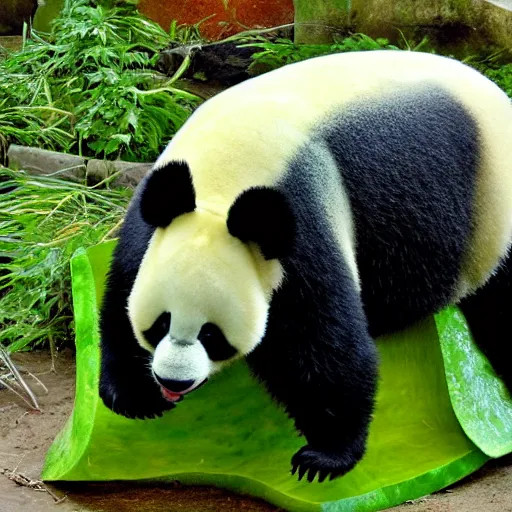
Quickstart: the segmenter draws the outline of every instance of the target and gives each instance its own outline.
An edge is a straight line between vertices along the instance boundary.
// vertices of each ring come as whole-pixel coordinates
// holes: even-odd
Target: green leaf
[[[121,143],[121,141],[117,139],[113,139],[111,138],[106,144],[104,149],[105,155],[108,155],[112,153],[118,149]]]
[[[131,140],[131,136],[128,134],[116,134],[110,137],[113,139],[114,139],[118,140],[123,143],[127,145],[129,145]]]

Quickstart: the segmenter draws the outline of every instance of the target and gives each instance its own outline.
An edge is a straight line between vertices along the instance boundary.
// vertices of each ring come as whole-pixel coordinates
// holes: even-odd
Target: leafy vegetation
[[[126,189],[109,189],[106,182],[91,187],[50,177],[34,177],[23,172],[1,168],[0,173],[0,193],[2,197],[2,207],[0,212],[0,343],[12,352],[48,342],[65,342],[72,339],[71,285],[68,260],[77,248],[90,246],[113,237],[125,211],[130,195]]]
[[[182,71],[171,78],[159,74],[154,70],[159,51],[173,40],[192,40],[197,38],[198,29],[173,25],[171,35],[166,34],[159,26],[139,16],[134,6],[125,1],[67,0],[61,16],[55,20],[51,35],[34,32],[24,35],[23,50],[12,54],[6,53],[0,64],[0,155],[12,142],[90,156],[153,161],[198,103],[200,99],[173,86]],[[111,188],[105,182],[94,187],[62,181],[53,177],[34,177],[0,167],[0,333],[0,344],[12,352],[50,343],[71,341],[73,333],[69,260],[76,248],[90,246],[114,236],[128,203],[130,192]]]
[[[172,41],[182,45],[208,42],[201,34],[200,26],[209,19],[215,16],[215,13],[209,16],[192,25],[183,24],[179,25],[177,20],[173,20],[170,25],[169,36]]]
[[[355,51],[388,50],[396,50],[419,51],[431,53],[440,53],[431,46],[427,37],[423,38],[418,44],[407,41],[403,36],[400,44],[394,45],[385,38],[374,39],[364,34],[358,33],[336,41],[332,44],[320,44],[316,45],[304,44],[297,44],[288,39],[282,38],[270,42],[261,36],[253,36],[253,40],[240,46],[248,46],[261,48],[263,50],[253,55],[252,69],[265,70],[275,69],[285,65],[315,57],[337,53]],[[507,61],[503,51],[490,48],[482,51],[482,56],[471,55],[463,59],[467,64],[473,66],[498,84],[508,95],[512,98],[512,63]]]
[[[254,61],[253,66],[264,66],[265,68],[274,69],[289,64],[315,57],[336,53],[352,51],[362,51],[380,49],[399,49],[395,46],[391,45],[387,39],[383,38],[374,39],[364,34],[355,34],[328,45],[324,44],[312,45],[314,44],[297,44],[290,40],[285,38],[279,38],[272,42],[259,35],[254,37],[255,42],[251,42],[242,46],[260,47],[263,51],[253,54]]]
[[[388,49],[429,52],[430,53],[441,53],[431,46],[427,37],[423,38],[417,45],[403,38],[399,44],[393,46],[388,39],[382,38],[373,39],[365,34],[355,34],[328,45],[323,44],[317,45],[311,45],[297,44],[288,39],[278,39],[274,42],[268,41],[261,37],[253,37],[258,42],[251,42],[244,45],[260,47],[264,51],[254,54],[253,58],[254,62],[253,66],[262,65],[270,70],[295,62],[328,54],[352,51],[366,51]],[[512,98],[512,63],[504,50],[491,47],[482,50],[481,55],[469,55],[462,61],[477,69],[495,82]]]
[[[494,81],[512,98],[512,62],[495,68],[493,67],[488,69],[484,71],[487,76]]]
[[[51,34],[42,34],[32,31],[24,40],[23,49],[9,56],[0,65],[0,144],[4,146],[10,142],[75,153],[88,157],[117,158],[132,161],[152,161],[188,117],[199,101],[198,97],[172,86],[178,77],[167,78],[154,70],[159,51],[171,42],[171,37],[157,25],[139,15],[135,6],[127,2],[92,0],[66,0],[62,13],[54,22]],[[184,30],[175,26],[175,31],[178,35]]]

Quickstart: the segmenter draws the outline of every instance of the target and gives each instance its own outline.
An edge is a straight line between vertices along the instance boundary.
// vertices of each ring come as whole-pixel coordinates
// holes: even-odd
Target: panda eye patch
[[[163,312],[155,321],[151,327],[147,330],[142,333],[148,343],[154,347],[156,347],[161,340],[167,335],[170,329],[171,318],[171,314],[168,312]]]
[[[234,356],[238,351],[231,345],[229,343],[222,332],[219,327],[212,323],[205,323],[202,327],[198,337],[199,341],[201,342],[211,361],[222,361],[227,360]]]

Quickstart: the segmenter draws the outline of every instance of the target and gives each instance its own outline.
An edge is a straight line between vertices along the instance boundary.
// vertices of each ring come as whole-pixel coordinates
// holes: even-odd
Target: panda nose
[[[159,377],[155,372],[155,376],[159,383],[168,390],[173,392],[178,393],[182,392],[192,387],[195,381],[193,380],[178,380],[166,379]]]

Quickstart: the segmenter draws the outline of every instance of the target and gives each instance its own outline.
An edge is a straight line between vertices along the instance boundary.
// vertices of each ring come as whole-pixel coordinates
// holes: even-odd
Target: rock
[[[435,2],[423,0],[295,0],[295,20],[296,24],[295,43],[331,43],[334,36],[343,37],[349,32],[361,32],[374,38],[379,37],[386,37],[394,44],[403,41],[402,37],[417,45],[426,35],[434,48],[461,57],[475,53],[492,44],[512,50],[512,0],[436,0]]]
[[[92,185],[96,184],[115,173],[121,170],[121,175],[114,179],[112,185],[135,188],[144,175],[151,169],[153,163],[139,163],[120,161],[110,161],[93,159],[89,160],[79,156],[11,144],[7,153],[8,165],[13,168],[21,169],[35,175],[49,175],[74,181],[82,181]]]
[[[351,7],[355,14],[352,19],[359,31],[370,34],[381,34],[387,30],[397,32],[395,27],[401,27],[406,37],[413,37],[418,43],[422,35],[428,35],[433,46],[455,51],[460,47],[462,54],[467,54],[467,45],[475,51],[492,43],[512,49],[512,12],[503,7],[510,0],[502,0],[491,3],[486,0],[440,0],[436,2],[401,0],[352,0]]]
[[[68,179],[75,181],[85,180],[86,174],[86,163],[85,159],[81,157],[37,148],[20,146],[15,144],[11,144],[7,152],[8,166],[24,170],[37,175],[53,175],[56,177]]]
[[[113,185],[118,186],[122,186],[130,188],[135,188],[140,181],[151,168],[153,163],[137,163],[121,161],[109,161],[93,159],[87,162],[87,182],[90,184],[98,183],[116,172],[121,171],[120,176],[113,181]]]
[[[512,55],[512,0],[500,0],[502,1],[488,2],[490,1],[484,2],[485,7],[483,11],[484,25],[485,29],[490,35],[492,40],[501,46],[507,48],[509,52],[509,56]]]
[[[163,73],[173,77],[187,55],[191,57],[191,63],[182,77],[192,79],[201,76],[200,80],[210,85],[232,86],[251,77],[250,67],[253,62],[252,55],[263,50],[257,47],[239,47],[238,43],[226,42],[225,43],[205,44],[206,45],[194,44],[179,46],[172,44],[168,49],[161,51],[157,65],[158,69]]]

